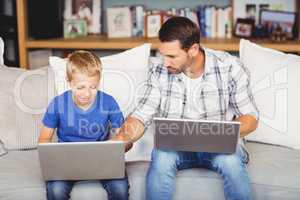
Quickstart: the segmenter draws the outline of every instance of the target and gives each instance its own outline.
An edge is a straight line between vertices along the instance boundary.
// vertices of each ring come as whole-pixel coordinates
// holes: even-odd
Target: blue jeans
[[[108,197],[109,200],[128,200],[129,194],[129,185],[127,177],[123,179],[104,180],[100,180],[103,186],[107,193]],[[70,194],[73,186],[76,181],[49,181],[46,183],[47,191],[47,199],[50,200],[67,200],[70,198]]]
[[[152,154],[152,161],[148,170],[146,186],[146,194],[147,200],[171,200],[174,190],[175,185],[174,183],[177,171],[179,170],[196,167],[204,167],[218,172],[222,177],[224,181],[224,188],[225,198],[228,200],[248,200],[252,199],[249,178],[245,163],[247,159],[247,157],[244,151],[239,144],[235,153],[233,154],[224,154],[199,152],[189,152],[153,149]]]

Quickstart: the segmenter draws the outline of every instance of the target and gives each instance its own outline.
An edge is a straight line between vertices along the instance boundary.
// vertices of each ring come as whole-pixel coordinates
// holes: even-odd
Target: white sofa
[[[7,154],[0,156],[0,200],[39,200],[46,199],[45,185],[41,175],[36,147],[37,136],[42,112],[49,100],[57,91],[53,84],[58,83],[54,76],[53,67],[44,67],[38,70],[30,71],[25,71],[21,69],[11,68],[4,66],[0,66],[0,140],[4,143],[0,152],[4,153],[8,148],[9,150]],[[254,142],[248,142],[246,145],[251,155],[250,162],[248,166],[253,192],[254,199],[259,200],[265,200],[269,199],[276,200],[296,200],[300,199],[300,174],[299,170],[300,162],[300,150],[285,147],[281,146]],[[176,180],[176,191],[174,195],[174,199],[194,199],[217,200],[224,199],[222,178],[216,173],[205,169],[187,169],[189,170],[180,171]],[[141,200],[145,199],[145,178],[149,162],[149,154],[151,150],[151,140],[153,129],[150,127],[145,136],[134,148],[127,156],[128,161],[126,165],[128,173],[130,185],[130,199]],[[77,183],[71,193],[72,199],[106,199],[106,195],[105,190],[100,188],[97,182],[89,181]],[[116,78],[116,73],[107,73],[105,79],[108,81]],[[253,137],[252,140],[273,143],[277,142],[262,138]],[[137,72],[145,75],[147,70]],[[121,91],[111,89],[112,93]],[[109,90],[108,86],[104,86],[104,90]],[[114,59],[106,60],[107,64]],[[138,86],[137,81],[133,85]],[[268,134],[273,135],[272,130]],[[299,110],[299,106],[294,108]],[[295,129],[290,131],[299,131]],[[125,73],[126,69],[122,68]]]

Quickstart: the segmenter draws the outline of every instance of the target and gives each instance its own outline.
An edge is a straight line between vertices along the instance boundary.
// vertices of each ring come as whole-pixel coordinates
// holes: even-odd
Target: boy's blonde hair
[[[101,70],[101,62],[99,58],[93,53],[88,51],[80,50],[78,50],[68,55],[67,60],[67,77],[68,81],[72,81],[72,75],[75,73],[82,73],[87,75],[90,77],[94,76],[98,76],[100,80]]]

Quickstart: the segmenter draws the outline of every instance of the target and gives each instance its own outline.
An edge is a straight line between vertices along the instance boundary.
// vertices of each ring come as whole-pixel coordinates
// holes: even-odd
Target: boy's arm
[[[48,143],[52,141],[53,133],[54,135],[54,130],[53,128],[49,128],[43,125],[42,129],[41,129],[38,143]]]

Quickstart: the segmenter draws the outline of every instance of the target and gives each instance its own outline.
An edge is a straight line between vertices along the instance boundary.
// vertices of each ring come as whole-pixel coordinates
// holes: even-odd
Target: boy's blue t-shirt
[[[119,128],[122,124],[124,120],[123,115],[117,103],[113,97],[103,92],[98,91],[94,102],[89,109],[83,110],[74,104],[72,97],[72,92],[69,90],[60,95],[55,97],[51,102],[48,107],[43,119],[43,123],[46,127],[53,128],[57,128],[58,142],[71,142],[94,141],[103,141],[108,139],[109,133],[109,128]]]

